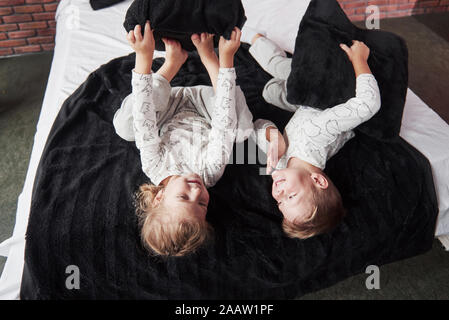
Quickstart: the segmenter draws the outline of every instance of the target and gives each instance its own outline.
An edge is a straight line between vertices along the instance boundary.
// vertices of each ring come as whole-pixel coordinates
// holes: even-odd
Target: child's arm
[[[148,21],[145,26],[144,36],[142,36],[140,25],[137,25],[134,30],[131,30],[127,38],[136,53],[136,58],[135,67],[132,71],[132,95],[134,103],[132,108],[134,133],[137,147],[140,151],[142,166],[143,171],[148,175],[152,168],[160,162],[159,150],[160,144],[160,139],[158,133],[155,108],[153,96],[153,82],[151,70],[154,47],[154,41],[153,34]]]
[[[214,34],[202,33],[200,34],[193,34],[191,37],[192,42],[195,46],[202,62],[206,69],[209,75],[214,91],[215,93],[217,90],[217,79],[219,71],[220,64],[217,56],[214,49],[214,41],[213,43]]]
[[[237,29],[231,33],[231,40],[225,40],[222,36],[219,43],[220,67],[217,78],[217,85],[214,109],[211,115],[211,130],[209,134],[209,138],[206,157],[206,169],[212,174],[222,170],[228,163],[233,147],[236,134],[237,121],[236,108],[236,82],[235,84],[236,75],[233,63],[233,58],[240,45],[240,30]]]
[[[249,52],[263,69],[275,78],[285,80],[289,77],[291,70],[291,65],[292,59],[288,58],[284,50],[277,46],[277,44],[262,35],[258,34],[254,37]]]
[[[334,140],[340,133],[349,131],[355,128],[362,123],[367,121],[378,112],[381,106],[381,101],[379,88],[376,79],[372,74],[367,62],[370,52],[368,47],[363,42],[355,41],[350,49],[342,43],[341,47],[347,54],[353,65],[356,76],[356,92],[355,97],[351,98],[347,102],[325,110],[319,114],[309,126],[317,126],[322,128],[319,135],[313,138],[321,143],[329,143]]]
[[[135,28],[128,33],[127,38],[128,41],[136,53],[135,68],[135,72],[142,74],[150,74],[151,72],[152,63],[155,46],[155,43],[149,21],[147,19],[145,26],[144,34],[142,37],[141,26],[136,24]]]
[[[268,120],[263,119],[259,119],[254,122],[254,133],[256,142],[258,146],[262,151],[266,153],[267,157],[267,169],[266,173],[270,175],[272,168],[276,167],[279,160],[285,153],[287,148],[286,145],[285,140],[281,132],[279,131],[274,123]]]
[[[175,40],[166,38],[162,38],[163,43],[164,41],[166,51],[165,62],[157,72],[157,73],[165,78],[169,83],[173,79],[187,59],[188,55],[186,51],[182,48],[180,43]]]
[[[353,45],[349,48],[343,44],[341,46],[348,56],[353,65],[356,77],[356,93],[354,98],[352,98],[345,103],[328,110],[328,114],[333,114],[329,120],[337,120],[341,131],[348,131],[353,129],[362,123],[367,121],[378,112],[381,106],[381,101],[379,88],[376,79],[372,74],[368,64],[370,50],[363,42],[357,41],[353,41]],[[333,115],[337,116],[336,119]]]

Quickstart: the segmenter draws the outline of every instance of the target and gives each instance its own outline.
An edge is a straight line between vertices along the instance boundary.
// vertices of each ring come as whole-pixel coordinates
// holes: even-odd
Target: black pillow
[[[196,33],[207,32],[216,35],[215,40],[215,45],[217,45],[219,36],[223,36],[228,40],[235,25],[241,29],[246,20],[244,9],[240,0],[222,0],[218,1],[206,0],[135,0],[131,5],[128,10],[123,24],[127,32],[131,30],[139,23],[143,29],[146,20],[150,20],[156,42],[156,50],[166,50],[161,37],[166,37],[178,40],[186,51],[192,51],[196,49],[191,42],[191,34]]]
[[[379,85],[382,105],[380,111],[370,120],[359,126],[356,130],[379,139],[389,139],[399,134],[402,116],[408,85],[408,52],[405,41],[394,34],[385,31],[361,29],[352,24],[336,0],[312,0],[301,22],[296,40],[292,63],[292,70],[287,82],[287,99],[290,103],[304,105],[324,109],[343,103],[355,95],[355,75],[351,63],[343,50],[339,46],[340,42],[350,46],[353,40],[363,41],[370,49],[369,65]]]
[[[112,6],[113,5],[120,2],[125,1],[123,0],[90,0],[90,4],[93,10],[97,10]]]

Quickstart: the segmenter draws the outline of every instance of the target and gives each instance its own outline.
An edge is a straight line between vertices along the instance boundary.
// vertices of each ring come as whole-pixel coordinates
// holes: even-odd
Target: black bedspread
[[[425,157],[399,137],[388,142],[378,141],[360,133],[329,161],[326,171],[340,189],[349,212],[343,223],[332,233],[303,240],[285,238],[280,227],[281,217],[270,195],[271,178],[259,175],[259,164],[229,165],[218,184],[210,189],[211,199],[207,217],[215,229],[215,240],[197,253],[185,257],[163,259],[149,256],[140,245],[132,195],[147,178],[141,170],[138,151],[134,144],[120,139],[114,132],[112,118],[121,101],[130,91],[130,77],[136,55],[132,54],[111,61],[98,69],[66,100],[52,128],[37,172],[26,239],[25,266],[21,292],[21,299],[136,299],[291,298],[328,286],[349,276],[364,271],[366,266],[372,264],[380,265],[422,253],[431,248],[438,209],[430,167]],[[270,118],[283,128],[290,115],[266,103],[261,96],[263,86],[270,78],[249,55],[247,46],[242,46],[236,57],[238,83],[242,88],[255,118]],[[172,84],[189,86],[210,83],[196,53],[191,53],[187,62]],[[80,271],[80,289],[68,290],[65,286],[68,265],[77,265]],[[156,69],[162,61],[155,61]]]

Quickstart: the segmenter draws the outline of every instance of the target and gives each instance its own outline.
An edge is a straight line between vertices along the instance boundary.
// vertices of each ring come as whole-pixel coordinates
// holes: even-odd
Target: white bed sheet
[[[122,25],[126,11],[133,0],[127,0],[108,8],[97,11],[92,11],[88,0],[61,0],[56,11],[57,28],[54,55],[41,112],[37,126],[31,157],[23,190],[19,197],[15,225],[12,237],[0,244],[0,255],[8,257],[6,264],[0,279],[0,299],[17,299],[19,295],[24,259],[25,235],[30,207],[33,183],[37,167],[48,135],[55,118],[64,100],[86,79],[89,74],[103,64],[114,58],[129,54],[132,50],[126,42],[125,31]],[[449,148],[449,126],[418,97],[409,89],[400,135],[427,156],[431,163],[439,200],[439,221],[436,235],[449,235]],[[268,37],[275,40],[286,51],[293,52],[299,22],[307,7],[309,0],[300,0],[293,2],[289,0],[243,0],[249,26],[266,32]],[[156,52],[156,56],[164,54]]]

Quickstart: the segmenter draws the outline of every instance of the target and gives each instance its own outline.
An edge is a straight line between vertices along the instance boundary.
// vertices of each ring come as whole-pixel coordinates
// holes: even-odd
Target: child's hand
[[[154,51],[155,47],[155,41],[153,36],[153,32],[150,27],[150,23],[147,19],[145,26],[143,37],[141,31],[141,27],[138,23],[134,29],[129,32],[127,36],[127,39],[131,46],[137,54],[147,56],[153,56]]]
[[[235,27],[231,34],[230,38],[231,39],[227,40],[222,36],[220,37],[219,44],[219,55],[224,54],[233,55],[236,53],[240,46],[241,30],[237,27]]]
[[[161,68],[156,72],[161,75],[169,82],[173,79],[183,64],[184,64],[188,57],[188,53],[183,49],[178,41],[171,39],[165,38],[161,38],[165,45],[166,54],[165,61]]]
[[[268,138],[269,144],[267,152],[267,168],[266,173],[271,174],[272,169],[276,167],[279,160],[286,152],[286,145],[284,137],[278,129],[273,127],[268,127],[266,135]]]
[[[240,44],[241,32],[239,28],[235,27],[231,34],[230,40],[226,40],[225,38],[221,36],[219,42],[219,51],[220,67],[229,68],[233,67],[233,59],[235,54],[239,48]]]
[[[351,62],[366,62],[368,59],[370,52],[370,50],[363,42],[359,41],[353,40],[353,43],[351,47],[348,47],[348,46],[344,44],[340,44],[340,46],[346,53]]]
[[[142,37],[141,29],[140,25],[136,25],[134,29],[129,32],[127,36],[128,41],[136,53],[135,72],[142,74],[150,74],[155,46],[155,41],[153,36],[153,32],[150,27],[150,23],[147,19],[145,26],[144,34]]]
[[[167,62],[175,66],[182,66],[188,58],[188,54],[186,50],[184,50],[179,42],[179,41],[167,38],[162,38],[163,43],[164,42],[165,46],[166,54],[165,58]]]
[[[371,71],[367,62],[370,53],[370,49],[362,42],[353,40],[353,44],[350,48],[344,44],[340,44],[340,47],[345,51],[353,65],[356,78],[361,74],[365,74],[366,73],[371,74]]]

